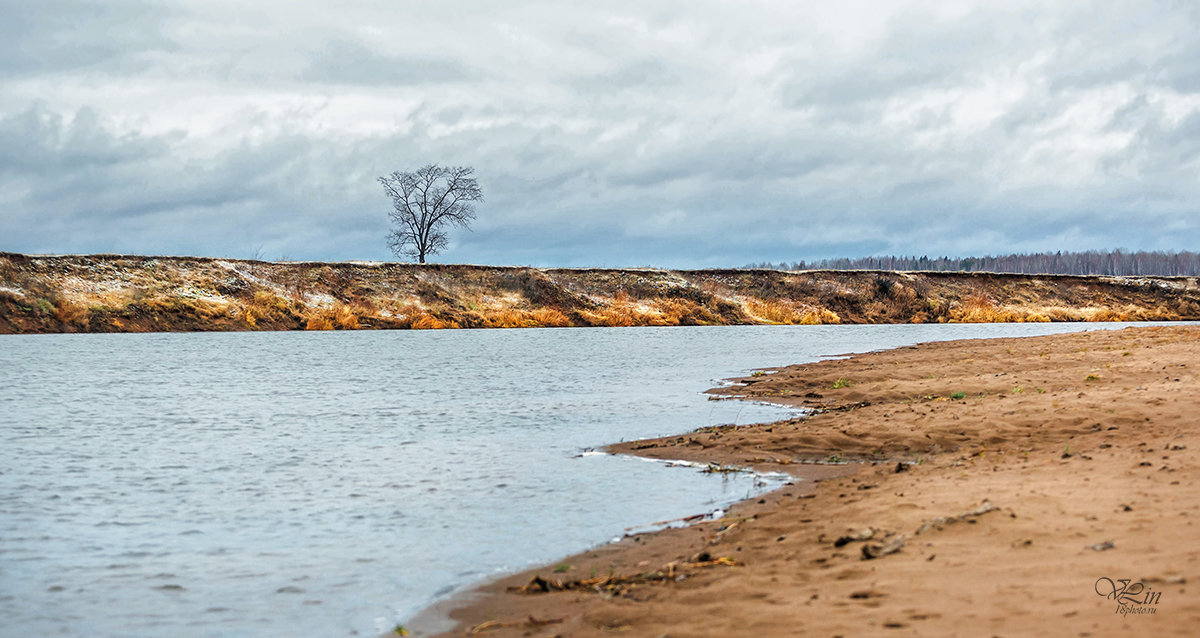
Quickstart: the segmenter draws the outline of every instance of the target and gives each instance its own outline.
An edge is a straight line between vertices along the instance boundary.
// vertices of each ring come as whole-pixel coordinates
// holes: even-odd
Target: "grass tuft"
[[[326,316],[322,314],[315,314],[308,317],[305,327],[306,330],[334,330],[334,323]]]
[[[87,327],[89,323],[89,311],[84,307],[65,300],[59,300],[54,309],[54,314],[57,319],[64,324],[83,327]]]

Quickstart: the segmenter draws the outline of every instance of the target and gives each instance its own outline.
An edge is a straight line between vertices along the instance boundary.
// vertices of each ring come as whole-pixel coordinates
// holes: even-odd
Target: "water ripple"
[[[649,523],[708,511],[763,489],[753,476],[723,477],[621,457],[579,453],[615,441],[678,433],[702,426],[778,418],[778,407],[705,401],[701,393],[718,377],[835,354],[948,338],[1041,334],[1081,329],[1081,325],[813,326],[402,332],[0,336],[0,619],[0,636],[86,634],[95,638],[377,634],[434,600],[497,571],[553,560]]]

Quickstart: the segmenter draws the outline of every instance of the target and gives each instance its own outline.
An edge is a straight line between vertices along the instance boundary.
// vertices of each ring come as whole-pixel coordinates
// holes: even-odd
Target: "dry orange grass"
[[[639,325],[634,314],[625,307],[621,307],[615,308],[611,307],[602,309],[595,311],[585,311],[580,313],[587,321],[591,326],[606,327],[627,327]]]
[[[54,313],[56,318],[64,324],[83,327],[87,327],[89,323],[89,314],[87,309],[80,305],[61,299],[55,304]]]
[[[426,313],[420,313],[418,316],[412,317],[408,325],[410,329],[418,330],[439,329],[457,329],[461,327],[456,321],[445,321],[433,315]]]
[[[1110,318],[1121,316],[1112,313],[1106,309],[1098,309],[1090,313],[1072,308],[1039,306],[1031,307],[1014,307],[996,308],[989,299],[983,296],[975,296],[970,298],[960,306],[952,307],[949,313],[949,323],[993,323],[1016,322],[1022,323],[1067,322],[1102,320],[1122,320]],[[1092,319],[1091,316],[1104,317],[1103,319]]]
[[[1158,304],[1153,311],[1152,316],[1155,320],[1172,321],[1182,320],[1186,316],[1195,316],[1200,314],[1200,311],[1187,312],[1186,310],[1173,310],[1162,304]],[[1182,302],[1180,305],[1183,306]]]
[[[532,327],[533,323],[527,312],[519,309],[505,308],[496,311],[485,313],[483,319],[485,327],[494,328],[517,328]]]
[[[996,308],[990,299],[983,295],[973,295],[965,300],[960,304],[950,309],[949,318],[949,323],[1005,323],[1018,321],[1018,316],[1014,313]]]
[[[1039,313],[1047,317],[1052,321],[1061,322],[1084,321],[1085,317],[1079,309],[1056,306],[1042,307]]]
[[[563,327],[570,326],[572,322],[561,312],[552,308],[539,308],[531,310],[512,308],[505,308],[483,313],[483,322],[486,327],[493,328]]]
[[[291,302],[269,291],[259,290],[254,293],[252,300],[244,302],[242,317],[247,326],[252,328],[257,327],[259,320],[272,320],[290,316],[293,308]]]
[[[1121,320],[1119,313],[1115,312],[1108,307],[1092,309],[1084,312],[1085,320],[1091,322],[1100,322],[1117,321]]]
[[[1084,319],[1089,322],[1114,321],[1163,321],[1178,320],[1181,316],[1160,304],[1154,308],[1143,308],[1129,303],[1118,309],[1106,307],[1084,310],[1083,315]]]
[[[333,316],[332,320],[340,329],[347,330],[359,329],[359,324],[358,317],[350,306],[342,304],[337,304],[332,311]]]
[[[305,327],[306,330],[334,330],[334,324],[330,318],[322,314],[316,314],[308,317]]]
[[[257,327],[257,322],[264,316],[259,308],[249,305],[243,309],[243,320],[248,327],[252,328]]]
[[[568,327],[573,324],[568,317],[559,310],[551,308],[539,308],[531,312],[536,324],[541,327]]]
[[[721,318],[706,307],[692,300],[672,298],[664,298],[656,301],[656,311],[660,314],[665,325],[714,325],[724,323]]]
[[[260,290],[255,292],[253,299],[254,303],[269,310],[275,310],[284,311],[289,310],[291,306],[289,302],[272,292],[264,290]]]
[[[1134,321],[1161,320],[1171,320],[1179,315],[1173,314],[1161,305],[1154,309],[1145,309],[1130,305],[1117,309],[1105,307],[1081,308],[1067,308],[1059,306],[1043,307],[1028,311],[1028,315],[1022,319],[1025,321],[1086,322]]]
[[[802,325],[836,324],[840,323],[840,317],[835,313],[827,309],[821,308],[805,311],[802,315],[798,323]]]
[[[615,303],[611,305],[595,310],[583,311],[579,313],[591,326],[612,327],[627,327],[634,326],[671,325],[666,322],[666,318],[659,312],[647,309],[643,309],[628,303]]]
[[[459,329],[463,326],[454,319],[444,319],[438,316],[454,313],[444,307],[439,309],[427,307],[412,297],[406,301],[389,307],[393,326],[411,330],[434,330]],[[462,318],[469,325],[473,325],[468,318]]]
[[[144,309],[151,312],[208,320],[228,315],[232,309],[230,303],[209,299],[202,299],[180,296],[170,296],[168,297],[160,297],[143,300],[138,304]]]
[[[825,308],[803,307],[798,307],[789,302],[778,300],[763,300],[748,298],[743,302],[743,307],[751,316],[767,323],[778,324],[790,324],[811,325],[840,323],[840,317],[835,313]]]
[[[395,310],[393,314],[398,321],[398,327],[419,330],[442,329],[457,329],[461,327],[459,323],[451,319],[442,319],[415,300],[410,300]]]
[[[752,298],[746,298],[742,305],[749,315],[767,323],[782,324],[790,324],[797,323],[801,317],[796,311],[795,307],[789,303],[775,300],[763,300]]]
[[[306,317],[305,330],[332,330],[336,329],[347,330],[359,329],[358,316],[350,306],[342,304],[337,304],[329,308],[310,310]]]

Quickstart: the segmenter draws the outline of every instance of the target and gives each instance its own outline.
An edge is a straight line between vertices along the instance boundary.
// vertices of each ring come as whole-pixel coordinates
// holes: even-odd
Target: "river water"
[[[610,442],[685,432],[701,426],[769,420],[789,415],[781,408],[738,402],[707,402],[701,391],[748,370],[934,340],[1031,335],[1119,327],[1124,324],[1010,324],[1002,325],[778,326],[454,331],[223,333],[0,336],[0,636],[187,637],[377,635],[432,602],[481,580],[583,550],[655,521],[711,511],[776,484],[750,475],[716,475],[639,459],[582,453]]]

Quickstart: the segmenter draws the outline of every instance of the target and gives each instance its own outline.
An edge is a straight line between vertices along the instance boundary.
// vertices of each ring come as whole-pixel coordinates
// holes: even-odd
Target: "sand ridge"
[[[1200,624],[1200,528],[1200,437],[1196,419],[1200,411],[1200,327],[1137,328],[1026,338],[935,343],[774,370],[713,391],[714,397],[743,396],[817,408],[811,417],[758,426],[705,428],[689,434],[611,446],[613,451],[790,472],[807,479],[734,507],[721,519],[634,537],[485,585],[474,599],[447,604],[458,627],[444,635],[526,636],[1063,635],[1193,635]]]

